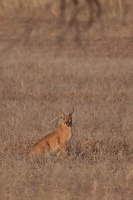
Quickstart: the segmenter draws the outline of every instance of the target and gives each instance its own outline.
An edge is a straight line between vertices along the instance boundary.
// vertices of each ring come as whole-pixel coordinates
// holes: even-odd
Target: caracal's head
[[[69,115],[65,115],[62,111],[62,116],[60,120],[59,125],[64,125],[65,126],[72,127],[72,117],[74,110],[73,108],[73,110]]]

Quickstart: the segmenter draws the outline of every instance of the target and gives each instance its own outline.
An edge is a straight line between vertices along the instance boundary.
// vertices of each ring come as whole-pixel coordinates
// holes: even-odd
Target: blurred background
[[[0,35],[0,41],[3,35],[9,37],[13,34],[12,43],[20,42],[25,45],[37,43],[37,44],[42,45],[45,43],[45,45],[53,45],[57,42],[61,45],[65,41],[68,49],[72,43],[76,43],[85,47],[87,43],[91,43],[93,39],[118,38],[133,38],[133,16],[132,12],[133,8],[133,2],[129,0],[64,0],[0,0],[0,22],[1,26]]]

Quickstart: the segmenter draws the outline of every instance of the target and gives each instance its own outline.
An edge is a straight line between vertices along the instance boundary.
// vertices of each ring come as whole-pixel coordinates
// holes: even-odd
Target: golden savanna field
[[[132,200],[133,198],[133,11],[133,2],[130,0],[93,0],[88,2],[84,0],[80,0],[76,5],[70,0],[37,0],[1,0],[0,3],[0,162],[1,176],[0,199],[5,200],[86,200]],[[33,157],[30,153],[32,146],[47,134],[55,130],[58,125],[59,116],[61,116],[61,109],[65,114],[69,114],[74,107],[72,132],[73,136],[70,142],[66,147],[66,151],[57,156],[52,154],[46,157],[42,154]]]

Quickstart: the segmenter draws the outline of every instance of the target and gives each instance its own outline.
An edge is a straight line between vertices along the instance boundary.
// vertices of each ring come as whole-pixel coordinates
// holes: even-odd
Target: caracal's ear
[[[65,116],[65,115],[62,111],[62,118],[66,117]]]
[[[69,115],[69,117],[72,118],[72,115],[74,111],[74,107],[72,111]]]
[[[65,115],[63,111],[59,108],[60,112],[61,110],[62,116],[63,118]]]

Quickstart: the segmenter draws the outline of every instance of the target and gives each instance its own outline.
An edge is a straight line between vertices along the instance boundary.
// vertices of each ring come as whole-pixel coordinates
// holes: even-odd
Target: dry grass
[[[54,24],[50,24],[42,22],[29,24],[19,19],[12,22],[1,20],[0,41],[0,131],[1,138],[0,143],[1,171],[1,187],[0,198],[4,200],[31,199],[59,199],[106,199],[110,200],[115,199],[133,199],[133,122],[133,48],[131,34],[129,29],[120,34],[113,32],[107,32],[108,38],[103,37],[106,35],[104,31],[97,31],[97,24],[88,32],[81,32],[82,40],[82,44],[80,47],[72,41],[72,35],[67,35],[61,45],[58,43],[55,36],[58,32]],[[67,150],[69,153],[66,158],[63,155],[59,158],[50,156],[47,160],[42,156],[34,159],[30,157],[29,152],[32,145],[46,134],[51,131],[57,126],[57,122],[49,123],[52,119],[59,115],[58,107],[68,114],[75,107],[73,131],[75,134],[73,139]]]
[[[20,51],[11,53],[7,60],[4,60],[1,65],[1,116],[1,124],[0,128],[1,136],[1,141],[2,177],[1,175],[2,186],[1,191],[2,199],[18,199],[21,194],[21,199],[44,199],[62,199],[88,199],[88,196],[93,199],[94,197],[110,199],[121,198],[123,197],[131,199],[132,195],[133,145],[133,138],[132,134],[133,126],[132,120],[133,116],[133,106],[132,102],[133,96],[133,76],[132,69],[133,65],[132,60],[128,59],[98,58],[81,58],[64,56],[53,57],[35,52],[30,53],[18,50]],[[29,156],[29,151],[33,143],[42,137],[56,126],[56,124],[49,125],[50,120],[58,115],[58,106],[62,108],[65,112],[71,111],[72,107],[75,106],[75,122],[73,128],[75,136],[69,149],[70,155],[66,158],[62,158],[51,157],[47,161],[43,159],[43,156],[33,160]]]

